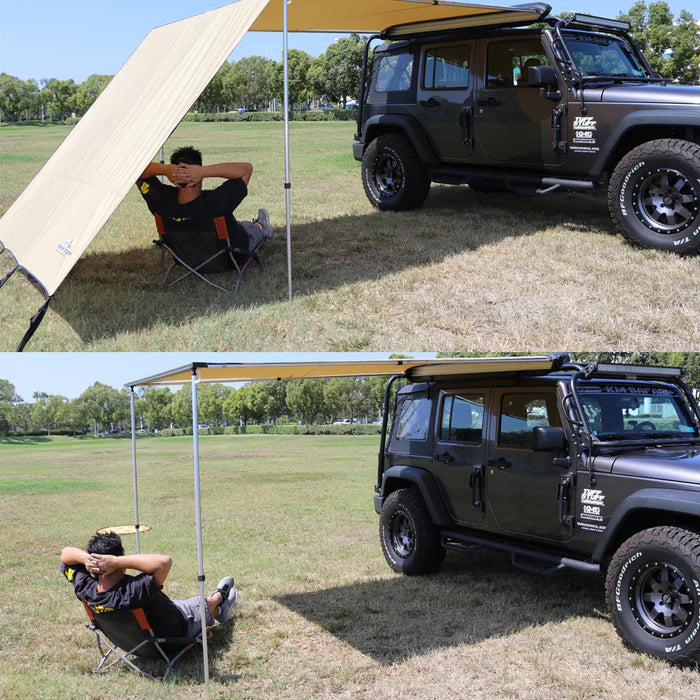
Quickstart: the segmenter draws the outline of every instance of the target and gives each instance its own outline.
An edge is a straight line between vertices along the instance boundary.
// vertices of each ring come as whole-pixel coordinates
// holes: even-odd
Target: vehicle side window
[[[429,426],[431,407],[431,402],[428,398],[426,393],[418,393],[420,394],[409,395],[403,398],[401,405],[397,409],[398,417],[396,420],[396,426],[394,434],[396,440],[426,440]]]
[[[426,50],[424,58],[423,89],[465,89],[469,87],[470,77],[470,58],[471,48],[468,44],[458,46],[436,47]]]
[[[409,90],[411,86],[413,69],[413,55],[408,53],[382,55],[379,61],[379,65],[376,71],[376,82],[375,91],[380,93]]]
[[[471,443],[477,444],[481,442],[484,410],[484,396],[463,396],[447,395],[443,399],[440,427],[440,441]]]
[[[528,86],[528,68],[532,66],[551,65],[539,39],[528,39],[515,42],[495,42],[489,45],[487,56],[487,87],[519,87]]]
[[[533,448],[533,428],[539,426],[561,426],[554,394],[540,394],[518,393],[516,394],[507,394],[502,397],[498,444],[502,446]]]

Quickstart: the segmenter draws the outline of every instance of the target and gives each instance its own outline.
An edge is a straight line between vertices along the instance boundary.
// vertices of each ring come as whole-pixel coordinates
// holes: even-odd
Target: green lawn
[[[378,442],[377,437],[285,436],[209,436],[201,439],[204,564],[210,589],[225,573],[234,572],[242,599],[234,625],[212,630],[210,646],[212,697],[527,697],[697,697],[698,672],[676,669],[624,649],[606,616],[600,578],[573,573],[541,577],[513,569],[506,555],[480,552],[465,557],[449,553],[443,571],[430,577],[402,578],[388,570],[380,550],[372,498]],[[164,687],[121,669],[100,677],[90,673],[97,656],[92,634],[84,628],[84,611],[57,570],[59,551],[64,544],[83,545],[97,527],[133,522],[130,445],[127,440],[98,441],[51,438],[35,444],[0,443],[0,698],[130,698],[202,696],[201,656],[182,661]],[[175,562],[165,588],[172,597],[187,597],[198,590],[190,439],[144,438],[138,444],[141,522],[154,528],[142,536],[142,549],[172,553]],[[126,537],[127,550],[133,551],[134,537]]]
[[[159,289],[159,254],[150,241],[156,236],[152,220],[134,187],[58,291],[47,316],[27,350],[208,350],[506,350],[570,349],[575,350],[650,348],[688,350],[700,348],[697,288],[700,259],[634,249],[612,232],[604,197],[567,194],[537,197],[472,192],[468,187],[434,186],[425,206],[416,212],[378,213],[368,204],[361,186],[360,167],[351,154],[354,122],[291,123],[292,234],[295,299],[287,301],[283,142],[281,123],[183,123],[169,140],[165,153],[189,143],[202,147],[207,162],[248,158],[256,165],[249,196],[239,209],[240,217],[253,217],[260,205],[269,208],[276,233],[265,253],[265,276],[250,273],[236,296],[226,295],[192,280],[168,290]],[[0,214],[8,208],[68,132],[67,127],[4,127],[0,129]],[[5,321],[0,350],[14,349],[43,298],[22,276],[14,276],[0,293],[0,314]],[[0,275],[10,268],[10,255],[0,255]]]

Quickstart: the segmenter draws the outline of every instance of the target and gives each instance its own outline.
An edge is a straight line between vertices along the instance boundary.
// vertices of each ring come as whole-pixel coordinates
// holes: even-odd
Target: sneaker
[[[222,598],[222,602],[226,600],[229,594],[230,589],[234,586],[234,578],[231,576],[225,576],[219,583],[217,587],[216,591],[220,593]]]
[[[269,218],[269,212],[265,209],[258,209],[258,216],[256,221],[262,227],[263,237],[267,239],[271,237],[273,233],[273,229],[270,225]]]
[[[238,597],[237,590],[234,586],[231,586],[227,597],[220,605],[220,614],[214,618],[222,624],[227,622],[231,616],[233,608],[237,602]]]

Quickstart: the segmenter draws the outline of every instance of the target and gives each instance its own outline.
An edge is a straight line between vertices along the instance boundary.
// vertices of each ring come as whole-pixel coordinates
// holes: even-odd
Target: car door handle
[[[491,467],[496,467],[500,470],[504,470],[512,466],[512,463],[504,458],[505,457],[501,457],[495,460],[489,460],[488,464],[490,468]]]
[[[428,100],[420,100],[419,103],[422,106],[432,109],[437,107],[440,105],[440,101],[434,97],[432,97]]]
[[[446,464],[447,464],[454,461],[454,457],[448,452],[447,451],[440,455],[435,455],[435,460],[440,461]]]

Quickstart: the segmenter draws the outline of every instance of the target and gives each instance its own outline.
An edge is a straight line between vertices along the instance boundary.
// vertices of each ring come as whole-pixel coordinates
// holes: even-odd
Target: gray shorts
[[[191,637],[195,637],[201,633],[201,626],[200,595],[183,600],[173,600],[172,602],[176,605],[188,622],[188,631],[187,636]],[[214,625],[214,619],[207,603],[205,603],[206,622],[208,626]]]

